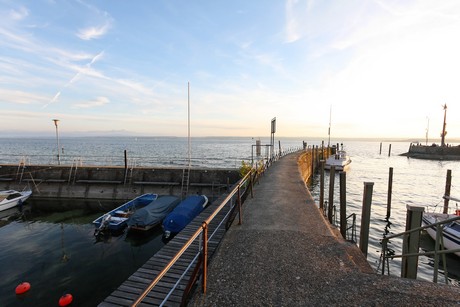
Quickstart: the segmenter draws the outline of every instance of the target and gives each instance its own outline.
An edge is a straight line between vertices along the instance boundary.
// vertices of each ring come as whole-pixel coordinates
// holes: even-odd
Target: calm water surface
[[[137,237],[124,234],[99,242],[93,236],[94,228],[91,222],[102,213],[88,210],[95,207],[82,205],[76,210],[54,213],[49,211],[41,204],[35,203],[32,197],[22,214],[4,217],[0,221],[0,270],[2,274],[0,281],[0,306],[56,306],[61,295],[68,292],[74,296],[74,306],[96,306],[163,246],[159,229],[146,236]],[[345,147],[353,161],[347,172],[347,212],[357,214],[358,234],[359,230],[364,182],[374,182],[368,262],[376,269],[379,263],[380,249],[379,243],[386,228],[392,233],[404,232],[407,205],[442,207],[446,173],[451,168],[453,177],[451,195],[460,197],[460,180],[456,179],[460,171],[460,162],[444,162],[410,159],[398,155],[407,151],[409,142],[392,142],[391,156],[388,156],[389,142],[384,143],[380,155],[380,142],[346,141]],[[123,165],[125,149],[131,163],[138,165],[184,165],[187,157],[187,139],[183,138],[63,138],[64,152],[61,156],[61,164],[68,165],[77,160],[84,164],[110,164]],[[192,140],[192,157],[194,166],[238,168],[243,160],[250,161],[254,138],[198,138]],[[22,159],[35,163],[57,163],[55,138],[38,139],[0,139],[0,163],[17,163]],[[389,229],[385,220],[389,167],[394,168],[391,224]],[[432,260],[423,256],[420,260],[419,279],[432,280]],[[459,258],[450,256],[449,267],[449,277],[455,284],[460,278]],[[15,296],[15,287],[22,281],[29,281],[33,287],[25,296]],[[289,139],[280,140],[282,149],[301,147],[303,139]],[[392,275],[400,276],[399,260],[393,260],[390,265]],[[318,201],[318,184],[314,182],[311,191],[314,198]],[[338,192],[339,182],[337,174],[335,200],[337,207],[339,202]],[[431,239],[424,237],[421,243],[428,246],[433,244]],[[394,240],[391,249],[400,250],[400,242]],[[304,139],[310,144],[319,145],[322,141]],[[262,145],[269,141],[262,139]],[[60,203],[48,204],[54,207]],[[121,204],[113,203],[113,207]]]

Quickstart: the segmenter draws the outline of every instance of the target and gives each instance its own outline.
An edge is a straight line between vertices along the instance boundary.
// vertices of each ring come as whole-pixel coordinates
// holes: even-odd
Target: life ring
[[[22,282],[16,287],[15,292],[16,294],[21,295],[19,294],[23,294],[28,291],[29,291],[31,287],[30,283],[26,282]]]

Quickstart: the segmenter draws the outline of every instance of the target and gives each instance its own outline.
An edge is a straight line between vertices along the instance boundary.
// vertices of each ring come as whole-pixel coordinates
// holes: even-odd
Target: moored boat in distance
[[[173,210],[180,202],[180,198],[175,196],[166,195],[162,195],[156,199],[146,206],[138,210],[131,216],[127,222],[130,232],[131,230],[140,231],[146,231],[151,229],[158,225],[160,225],[167,214]]]
[[[146,206],[151,203],[158,198],[158,194],[147,193],[137,197],[110,211],[97,218],[97,219],[92,222],[96,226],[95,233],[96,236],[104,232],[104,231],[119,232],[123,230],[127,226],[127,222],[131,215],[138,210]]]
[[[208,198],[204,195],[192,195],[187,197],[170,213],[164,218],[162,226],[164,233],[164,238],[168,240],[170,236],[178,233],[190,223],[195,217],[201,213],[208,203]]]
[[[2,190],[4,191],[0,191],[0,211],[6,210],[22,204],[23,203],[32,195],[32,191],[28,190],[22,191],[21,192],[14,190]]]
[[[454,146],[445,143],[445,137],[447,133],[446,128],[446,114],[447,106],[446,103],[443,107],[444,111],[443,129],[441,133],[441,144],[437,145],[435,142],[428,146],[428,128],[427,131],[427,135],[426,146],[419,143],[411,143],[409,148],[409,152],[401,154],[408,157],[420,159],[441,160],[460,160],[460,145]]]
[[[341,144],[341,148],[335,147],[335,152],[334,150],[332,155],[327,158],[325,164],[325,168],[326,170],[330,170],[332,166],[334,166],[336,171],[342,171],[352,162],[346,151],[343,148],[343,144]]]

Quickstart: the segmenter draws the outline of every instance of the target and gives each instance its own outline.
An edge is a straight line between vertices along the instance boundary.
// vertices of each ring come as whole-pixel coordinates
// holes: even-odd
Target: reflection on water
[[[118,236],[108,236],[98,240],[94,236],[94,227],[91,222],[102,213],[87,209],[95,206],[94,204],[84,205],[78,209],[59,212],[44,211],[34,204],[24,207],[22,213],[15,208],[9,213],[2,212],[0,228],[0,269],[2,276],[0,283],[0,306],[56,306],[61,295],[68,292],[74,296],[73,306],[96,306],[163,246],[161,229],[156,229],[145,235],[139,236],[123,233]],[[31,290],[20,296],[15,295],[15,286],[24,281],[31,283]],[[54,202],[52,206],[59,206],[59,202]]]

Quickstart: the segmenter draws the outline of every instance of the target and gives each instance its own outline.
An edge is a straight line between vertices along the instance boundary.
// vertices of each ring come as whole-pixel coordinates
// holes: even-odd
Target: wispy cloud
[[[79,30],[76,35],[81,39],[84,40],[89,40],[101,38],[103,36],[107,33],[111,26],[111,22],[108,22],[100,26],[94,27],[90,27],[82,29]]]
[[[103,106],[109,103],[110,102],[109,98],[101,96],[87,102],[79,103],[76,104],[72,107],[77,109],[86,108],[91,108]]]
[[[13,20],[21,20],[25,18],[29,15],[29,12],[27,8],[23,6],[22,6],[17,9],[11,9],[9,12],[9,17]]]

